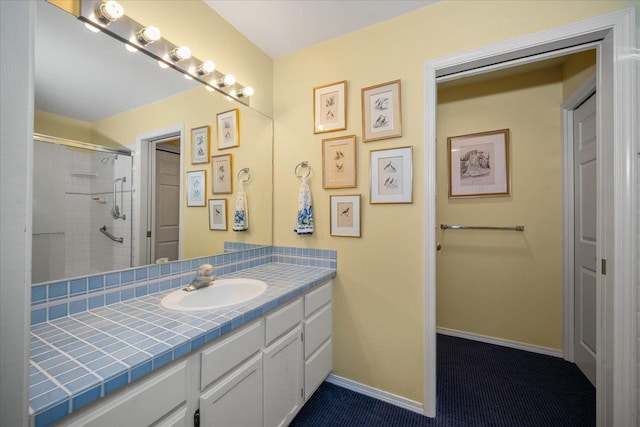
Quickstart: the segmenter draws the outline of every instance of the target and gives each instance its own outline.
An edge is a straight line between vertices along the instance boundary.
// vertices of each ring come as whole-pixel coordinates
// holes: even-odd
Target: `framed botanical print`
[[[363,142],[367,142],[398,137],[402,136],[401,97],[401,80],[393,81],[361,89]]]
[[[224,154],[211,157],[212,177],[212,194],[225,194],[232,193],[233,172],[232,169],[232,158],[231,154]]]
[[[218,149],[225,149],[240,146],[239,113],[239,109],[234,109],[232,110],[217,114],[217,145]]]
[[[192,164],[209,163],[210,141],[210,129],[209,125],[191,129],[192,155]]]
[[[323,188],[327,189],[334,188],[339,188],[356,187],[356,135],[349,135],[343,137],[331,138],[322,140],[323,148]]]
[[[202,169],[197,171],[191,171],[187,172],[187,206],[205,206],[206,182],[206,172]]]
[[[346,80],[313,88],[314,134],[316,134],[346,129]]]
[[[412,146],[392,149],[371,150],[370,155],[370,162],[371,174],[370,176],[371,196],[370,204],[381,203],[412,203]]]
[[[330,234],[333,236],[360,237],[360,194],[355,195],[350,195],[330,196],[330,202],[331,210],[330,214],[331,220],[331,225]]]
[[[227,203],[226,199],[209,199],[209,218],[210,230],[227,230]]]
[[[510,195],[509,176],[508,147],[509,139],[509,129],[492,131],[451,137],[447,139],[449,163],[449,198],[503,196]]]

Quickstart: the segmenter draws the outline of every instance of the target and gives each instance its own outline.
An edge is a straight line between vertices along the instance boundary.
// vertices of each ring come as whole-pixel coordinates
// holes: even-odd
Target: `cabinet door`
[[[288,425],[300,408],[302,403],[303,359],[303,351],[301,335],[302,329],[300,325],[298,326],[271,345],[264,352],[264,427],[271,427]]]
[[[262,354],[258,354],[217,383],[208,391],[202,394],[200,398],[200,414],[202,426],[213,427],[245,426],[250,427],[263,425],[262,382],[263,378],[262,361]]]

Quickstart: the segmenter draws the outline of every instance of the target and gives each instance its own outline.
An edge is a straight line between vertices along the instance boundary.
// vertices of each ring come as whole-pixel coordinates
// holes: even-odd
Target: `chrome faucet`
[[[196,278],[186,287],[182,290],[188,292],[212,285],[216,277],[213,273],[214,267],[210,264],[203,264],[199,267]]]

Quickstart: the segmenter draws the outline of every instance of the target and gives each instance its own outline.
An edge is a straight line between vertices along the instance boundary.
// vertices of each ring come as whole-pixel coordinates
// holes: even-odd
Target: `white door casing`
[[[574,340],[575,362],[592,384],[596,385],[597,321],[597,271],[596,267],[597,195],[597,150],[596,127],[596,95],[593,94],[573,112],[574,190],[574,305],[575,327]]]
[[[506,68],[508,61],[518,60],[521,64],[524,58],[573,46],[596,43],[598,47],[598,124],[602,150],[607,155],[599,157],[603,172],[598,183],[598,196],[606,189],[607,197],[598,197],[598,258],[608,259],[606,282],[599,273],[602,290],[598,304],[602,312],[602,320],[598,319],[598,326],[602,328],[602,347],[606,353],[600,352],[597,385],[597,412],[599,425],[636,425],[636,357],[635,353],[636,331],[635,324],[636,308],[635,293],[636,225],[634,216],[636,175],[635,164],[635,124],[636,118],[635,89],[635,9],[629,8],[538,33],[425,62],[424,70],[425,96],[424,118],[425,128],[424,156],[425,174],[425,215],[424,268],[425,286],[424,299],[425,327],[424,414],[432,417],[436,415],[436,357],[435,344],[436,224],[436,138],[437,78],[489,66]],[[605,288],[607,282],[613,284]]]

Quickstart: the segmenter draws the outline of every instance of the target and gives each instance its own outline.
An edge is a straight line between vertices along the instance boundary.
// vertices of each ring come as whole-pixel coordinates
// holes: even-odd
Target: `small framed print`
[[[380,203],[412,203],[412,146],[389,149],[373,150],[370,152],[371,184],[371,204]]]
[[[314,116],[314,134],[316,134],[346,129],[346,80],[313,88]]]
[[[209,199],[209,220],[210,230],[227,230],[227,206],[226,199]]]
[[[239,109],[234,109],[232,110],[217,114],[217,145],[218,149],[225,149],[240,146],[239,115]]]
[[[398,137],[402,137],[401,102],[401,80],[397,80],[369,87],[362,88],[362,114],[363,142],[367,142]]]
[[[487,197],[498,196],[506,196],[510,195],[509,180],[508,147],[509,139],[509,129],[503,129],[494,131],[451,137],[447,139],[449,163],[449,198]]]
[[[200,207],[205,207],[206,181],[206,172],[202,169],[197,171],[193,171],[187,172],[187,206]]]
[[[231,154],[224,154],[211,157],[212,177],[212,194],[227,194],[232,193],[233,172],[232,171],[232,158]]]
[[[350,195],[330,196],[331,215],[331,225],[330,234],[333,236],[360,237],[360,194],[356,195]]]
[[[209,125],[191,129],[192,155],[192,164],[209,163],[210,141],[210,129]]]
[[[323,189],[339,188],[356,187],[356,135],[349,135],[343,137],[331,138],[322,140],[323,146]]]

